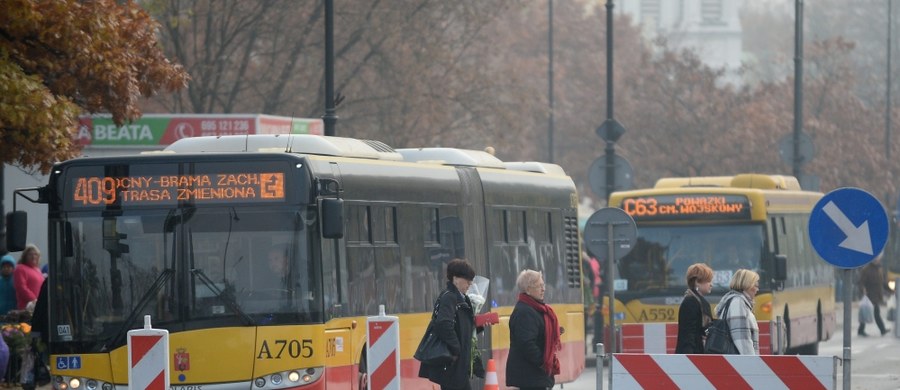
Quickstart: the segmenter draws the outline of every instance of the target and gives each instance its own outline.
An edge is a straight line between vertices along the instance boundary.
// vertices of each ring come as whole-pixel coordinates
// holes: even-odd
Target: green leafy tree
[[[170,63],[157,44],[157,23],[135,3],[110,0],[83,1],[75,0],[1,0],[0,15],[0,155],[3,162],[37,167],[44,173],[49,171],[53,163],[76,156],[80,147],[73,142],[77,126],[77,116],[83,112],[108,112],[118,124],[141,116],[138,101],[143,96],[150,96],[159,91],[174,91],[187,85],[188,75],[180,66]]]

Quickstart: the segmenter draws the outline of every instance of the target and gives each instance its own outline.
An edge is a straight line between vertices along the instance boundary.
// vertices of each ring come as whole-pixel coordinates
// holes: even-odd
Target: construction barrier
[[[625,353],[650,354],[674,354],[677,342],[678,323],[629,323],[620,325],[619,338],[620,352]],[[775,354],[777,350],[777,338],[772,331],[779,329],[774,321],[760,321],[758,324],[760,353],[764,355]]]
[[[745,389],[797,389],[808,390],[836,388],[836,367],[837,361],[834,357],[826,356],[764,355],[691,355],[669,354],[612,354],[611,387],[616,390],[643,389],[726,389],[730,390]]]
[[[128,368],[128,389],[133,390],[169,390],[170,386],[169,367],[169,335],[166,329],[151,329],[151,316],[147,315],[144,318],[144,328],[127,331]]]
[[[386,316],[384,305],[379,305],[379,316],[367,317],[367,362],[368,390],[400,390],[400,375],[399,334],[399,318],[395,316]]]

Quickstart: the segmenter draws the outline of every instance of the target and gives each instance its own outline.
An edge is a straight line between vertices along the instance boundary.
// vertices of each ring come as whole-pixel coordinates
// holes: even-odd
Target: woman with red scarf
[[[519,275],[516,283],[520,293],[509,321],[510,335],[510,347],[506,370],[506,385],[517,387],[522,390],[552,388],[555,383],[554,375],[561,373],[557,352],[561,349],[559,323],[553,309],[544,302],[545,285],[541,273],[533,270],[524,270]]]

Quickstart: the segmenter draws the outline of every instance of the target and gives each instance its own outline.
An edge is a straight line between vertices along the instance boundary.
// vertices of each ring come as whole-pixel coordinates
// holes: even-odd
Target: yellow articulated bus
[[[427,388],[430,382],[417,377],[419,363],[411,357],[430,319],[433,302],[445,285],[445,264],[454,258],[466,258],[490,283],[484,310],[498,312],[501,321],[478,339],[485,360],[496,359],[501,382],[509,345],[507,320],[517,299],[515,280],[520,269],[543,270],[548,298],[564,327],[561,382],[569,382],[581,375],[585,360],[576,193],[572,180],[557,165],[532,162],[504,162],[485,152],[446,148],[395,149],[376,141],[306,135],[254,135],[184,138],[160,152],[129,156],[75,159],[55,165],[46,187],[17,190],[14,195],[48,205],[48,247],[45,252],[49,267],[46,334],[55,390],[121,390],[128,387],[127,331],[143,327],[143,317],[150,314],[153,326],[170,331],[170,380],[173,390],[358,389],[366,377],[358,372],[365,351],[366,317],[377,315],[379,305],[400,318],[401,381],[404,388]],[[12,211],[8,228],[10,249],[19,250],[24,243],[24,211]]]
[[[786,347],[789,353],[817,354],[819,342],[830,338],[835,328],[833,267],[818,257],[811,245],[807,234],[810,211],[824,194],[802,190],[794,177],[777,175],[741,174],[735,176],[676,178],[661,178],[653,188],[618,192],[611,194],[610,206],[621,208],[634,218],[637,228],[637,241],[632,251],[617,263],[616,300],[617,323],[677,322],[679,306],[686,287],[685,272],[692,263],[706,263],[714,270],[713,291],[708,299],[714,306],[727,290],[731,276],[737,269],[749,269],[760,273],[759,292],[754,301],[754,313],[760,323],[767,323],[779,316],[783,317]],[[771,352],[772,335],[761,329],[760,342],[762,353]]]

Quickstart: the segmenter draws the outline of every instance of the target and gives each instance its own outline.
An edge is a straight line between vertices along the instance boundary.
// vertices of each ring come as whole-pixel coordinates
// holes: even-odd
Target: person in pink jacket
[[[34,245],[28,245],[22,253],[17,266],[14,271],[13,277],[17,303],[17,309],[22,310],[26,309],[29,303],[36,301],[40,291],[41,286],[44,281],[44,277],[39,265],[40,261],[40,250]]]

